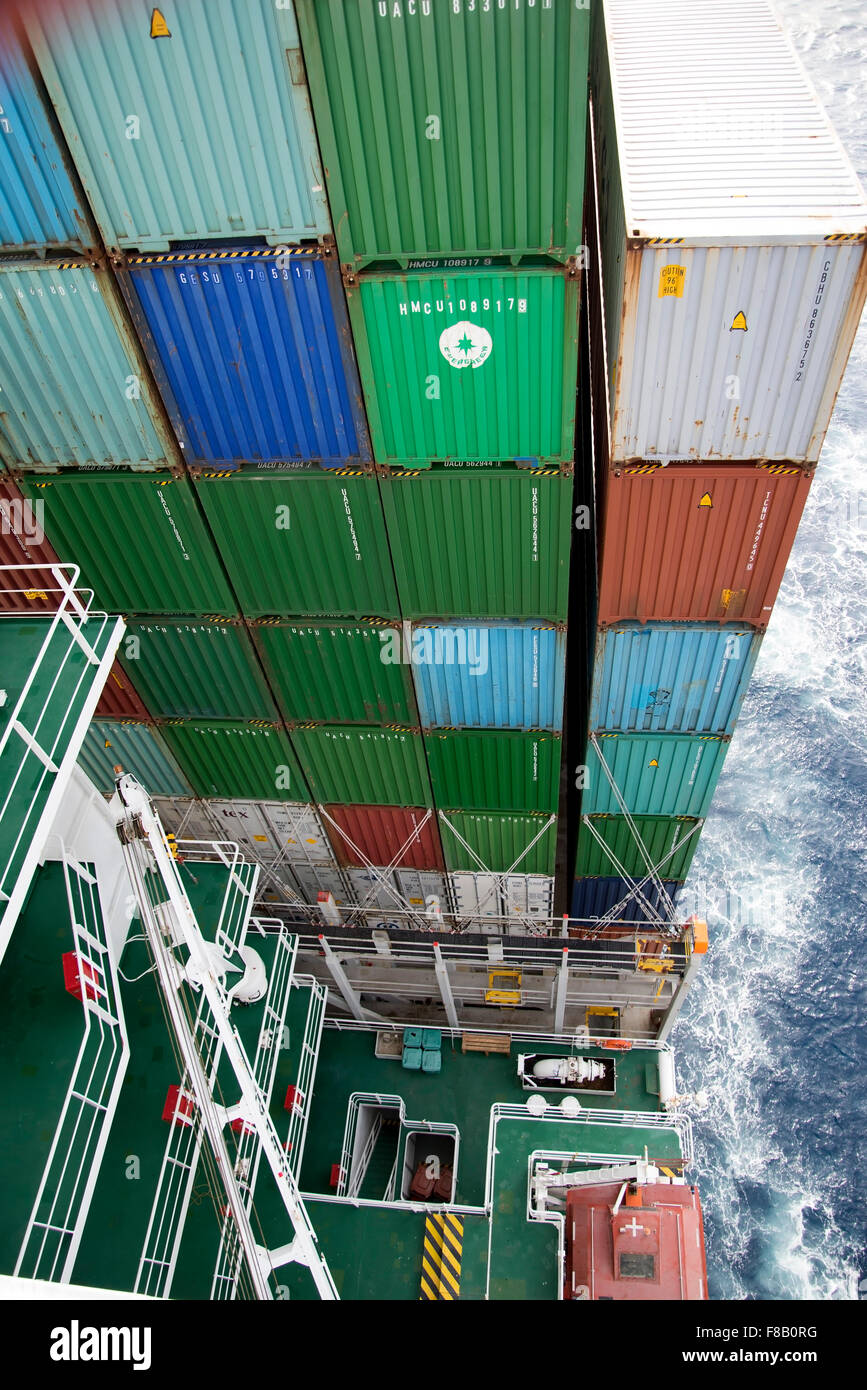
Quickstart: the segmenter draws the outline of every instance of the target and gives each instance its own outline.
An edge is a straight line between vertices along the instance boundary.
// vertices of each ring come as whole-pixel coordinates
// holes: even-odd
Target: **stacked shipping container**
[[[608,0],[597,11],[591,64],[592,152],[588,222],[591,251],[591,321],[596,338],[592,385],[597,487],[601,502],[598,624],[573,902],[575,916],[651,917],[684,880],[775,601],[865,298],[864,194],[787,40],[765,0],[701,13],[683,0],[635,5]],[[644,895],[617,906],[637,881]],[[741,63],[747,31],[752,64]]]

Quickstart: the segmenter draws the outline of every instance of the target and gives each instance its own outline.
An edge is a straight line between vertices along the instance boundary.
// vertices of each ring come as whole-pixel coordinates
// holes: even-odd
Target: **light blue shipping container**
[[[590,728],[609,731],[732,734],[760,649],[761,634],[735,628],[652,624],[601,630],[597,635],[591,701]]]
[[[0,14],[0,245],[5,249],[36,251],[63,248],[79,252],[91,249],[96,241],[82,200],[74,189],[50,115],[7,18]]]
[[[167,250],[173,241],[263,237],[272,245],[330,235],[330,219],[292,0],[175,0],[161,10],[165,28],[156,23],[154,7],[137,0],[101,0],[97,3],[24,3],[23,21],[84,188],[109,249]]]
[[[583,920],[604,916],[622,900],[630,890],[630,885],[626,880],[616,877],[590,877],[574,880],[570,916],[575,919]],[[640,922],[651,920],[645,907],[636,898],[632,898],[616,915],[615,921]],[[652,884],[648,883],[641,890],[644,897],[663,917],[666,913],[660,909],[660,894]],[[670,897],[676,906],[677,896],[683,885],[676,881],[662,881]]]
[[[338,262],[306,249],[280,256],[252,247],[162,256],[134,257],[121,279],[188,464],[218,469],[339,467],[371,457]]]
[[[114,791],[114,767],[118,765],[138,779],[150,795],[189,798],[195,794],[154,726],[139,722],[94,720],[88,730],[77,761],[102,793]]]
[[[707,815],[729,745],[729,740],[718,736],[689,736],[642,734],[601,735],[599,744],[605,763],[631,814],[638,816],[682,816],[702,819]],[[587,772],[581,807],[581,815],[622,814],[622,808],[599,761],[594,745],[590,743],[587,750]]]
[[[563,730],[566,633],[555,628],[527,622],[519,625],[482,625],[422,624],[413,625],[411,658],[421,720],[423,728],[489,728]]]

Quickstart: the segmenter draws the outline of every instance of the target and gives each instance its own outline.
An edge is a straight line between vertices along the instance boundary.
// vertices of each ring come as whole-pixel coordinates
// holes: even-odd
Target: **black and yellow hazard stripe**
[[[795,475],[805,471],[799,467],[788,466],[781,464],[773,464],[765,463],[757,465],[760,469],[774,475],[782,475],[786,476]]]
[[[560,472],[560,468],[540,467],[533,467],[526,470],[526,471],[535,476],[558,476]]]
[[[198,251],[181,251],[128,257],[127,265],[145,265],[197,261],[219,261],[243,258],[291,257],[296,258],[318,256],[319,247],[295,246],[284,246],[279,248],[271,247],[252,247]]]
[[[825,235],[824,239],[826,243],[855,243],[863,241],[865,238],[864,233],[854,233],[848,234],[838,233],[836,234],[829,234]]]
[[[440,1301],[454,1301],[460,1297],[463,1227],[462,1219],[450,1213],[438,1213],[426,1217],[422,1264],[420,1300]]]
[[[333,469],[322,470],[337,476],[344,477],[360,477],[369,476],[370,469],[338,468]]]
[[[657,246],[680,245],[684,243],[685,238],[681,237],[677,238],[648,238],[646,243],[650,246]]]
[[[638,465],[630,466],[624,469],[624,472],[630,475],[640,475],[651,474],[659,469],[662,465],[655,463],[650,463]]]

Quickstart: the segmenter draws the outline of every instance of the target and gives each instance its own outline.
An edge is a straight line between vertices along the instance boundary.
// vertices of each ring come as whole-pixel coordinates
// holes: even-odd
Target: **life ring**
[[[627,1051],[632,1049],[633,1044],[631,1040],[602,1040],[599,1044],[603,1049],[621,1051]]]

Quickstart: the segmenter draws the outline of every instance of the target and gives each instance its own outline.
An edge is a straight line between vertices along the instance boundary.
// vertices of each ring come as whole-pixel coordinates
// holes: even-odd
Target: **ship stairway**
[[[336,1299],[338,1295],[269,1112],[270,1096],[283,1029],[274,1025],[284,1017],[294,963],[294,947],[280,946],[275,967],[276,990],[272,1014],[266,1012],[252,1066],[231,1016],[233,998],[240,995],[246,976],[227,988],[225,964],[230,949],[249,962],[249,950],[244,941],[256,878],[254,873],[245,909],[231,912],[218,942],[206,941],[187,896],[173,849],[145,792],[135,778],[122,775],[117,783],[118,832],[183,1077],[171,1117],[172,1130],[141,1263],[137,1291],[168,1295],[199,1158],[204,1163],[212,1191],[220,1192],[224,1219],[213,1291],[218,1297],[245,1295],[264,1300],[275,1298],[274,1270],[292,1262],[307,1266],[321,1299]],[[272,1173],[293,1235],[280,1249],[267,1248],[256,1236],[252,1190],[262,1154]],[[221,1063],[227,1064],[241,1099],[224,1105],[217,1075]],[[188,982],[201,989],[195,1019],[190,1015]],[[239,1134],[244,1153],[234,1142]],[[249,1130],[256,1143],[246,1143]]]

